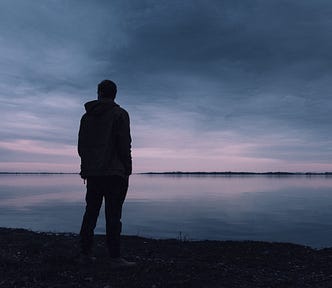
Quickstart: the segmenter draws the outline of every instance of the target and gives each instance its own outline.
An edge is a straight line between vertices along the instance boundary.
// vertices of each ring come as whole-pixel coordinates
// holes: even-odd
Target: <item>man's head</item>
[[[116,96],[117,91],[117,87],[115,83],[113,81],[109,80],[102,80],[98,85],[98,89],[97,91],[98,95],[98,99],[105,98],[112,99],[114,100]]]

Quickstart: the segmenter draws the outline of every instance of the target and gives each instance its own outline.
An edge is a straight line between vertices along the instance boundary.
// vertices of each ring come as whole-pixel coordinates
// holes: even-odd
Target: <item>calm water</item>
[[[293,242],[318,247],[332,247],[332,177],[318,176],[307,177],[303,176],[273,177],[261,176],[193,176],[133,175],[130,180],[130,187],[123,211],[123,234],[163,238],[211,239],[224,240],[255,240]],[[78,232],[79,230],[84,209],[85,186],[78,175],[0,175],[0,226],[6,227],[25,228],[41,231]],[[104,213],[102,210],[96,230],[97,233],[105,233]]]

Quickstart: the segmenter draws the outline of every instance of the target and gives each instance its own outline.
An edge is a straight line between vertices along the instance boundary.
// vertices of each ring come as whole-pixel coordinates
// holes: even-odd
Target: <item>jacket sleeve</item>
[[[118,125],[117,129],[118,133],[117,132],[118,139],[117,144],[118,142],[118,147],[119,157],[125,168],[125,172],[128,176],[132,174],[132,166],[131,145],[131,141],[132,141],[130,133],[130,121],[128,113],[124,110],[122,110],[120,117],[119,116],[117,125]]]
[[[83,133],[85,122],[85,115],[83,115],[81,119],[80,124],[78,136],[78,143],[77,147],[78,155],[80,156],[81,160],[81,165],[80,174],[81,178],[86,179],[87,177],[84,172],[82,168],[82,154],[84,146],[83,139],[82,135]]]
[[[81,158],[82,142],[82,128],[83,124],[82,124],[84,116],[82,116],[80,123],[78,136],[77,149],[78,154]]]

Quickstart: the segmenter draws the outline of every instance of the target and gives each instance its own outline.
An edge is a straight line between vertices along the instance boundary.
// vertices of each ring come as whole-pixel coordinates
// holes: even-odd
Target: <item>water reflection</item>
[[[124,233],[145,236],[175,238],[181,234],[193,239],[217,239],[281,241],[300,243],[317,247],[332,245],[332,212],[329,206],[332,199],[332,178],[318,176],[310,177],[300,176],[275,177],[253,176],[209,176],[179,177],[156,175],[133,175],[124,209]],[[29,228],[37,230],[78,232],[84,206],[85,187],[78,175],[0,175],[0,226]],[[102,215],[97,226],[96,232],[104,233],[104,220]]]

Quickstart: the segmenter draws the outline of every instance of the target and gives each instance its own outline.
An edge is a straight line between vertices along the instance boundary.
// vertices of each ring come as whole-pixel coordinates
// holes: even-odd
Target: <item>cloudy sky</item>
[[[159,171],[332,171],[332,2],[328,0],[160,0],[156,1],[130,0],[101,1],[77,0],[1,0],[0,5],[0,171],[47,171],[78,172],[79,160],[76,152],[77,134],[80,118],[84,112],[83,103],[96,98],[96,84],[104,79],[113,79],[118,85],[117,102],[130,113],[133,144],[134,172]]]

